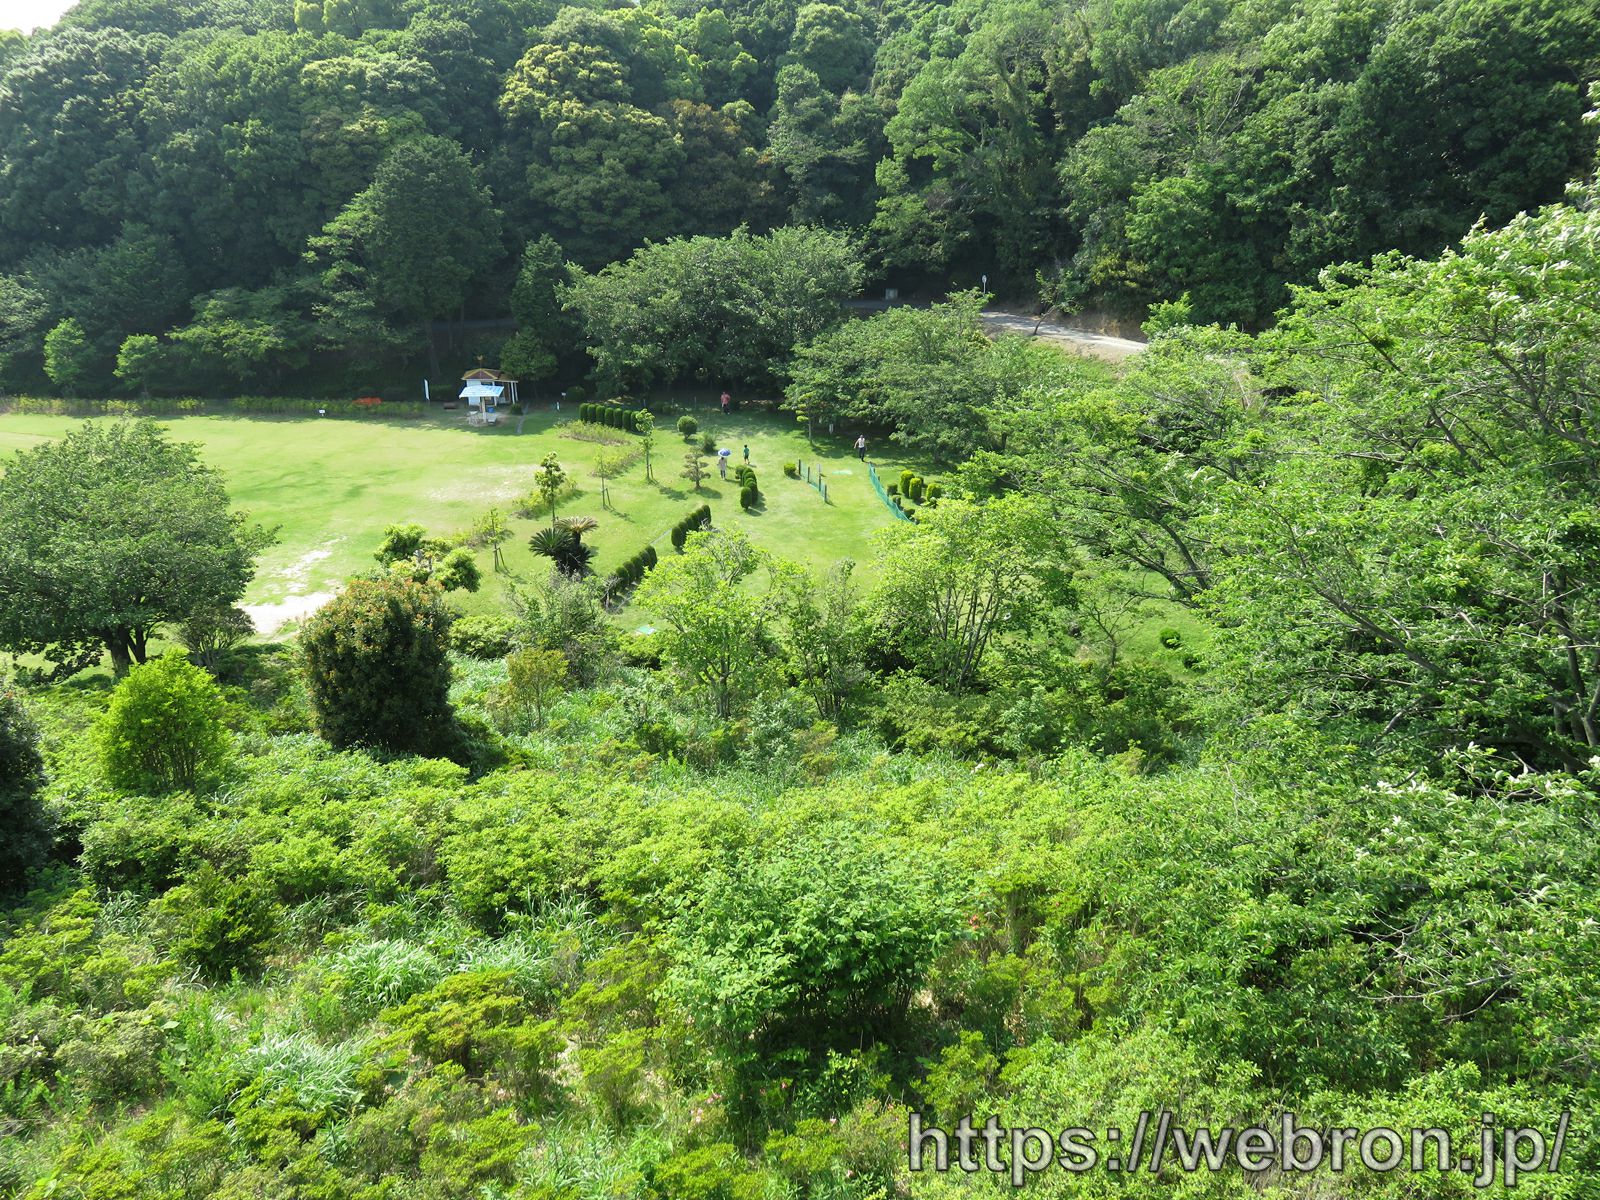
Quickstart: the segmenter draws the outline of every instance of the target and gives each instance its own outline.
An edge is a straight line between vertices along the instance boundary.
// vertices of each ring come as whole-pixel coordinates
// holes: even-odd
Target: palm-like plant
[[[594,547],[582,543],[577,534],[560,525],[536,531],[529,540],[530,549],[536,554],[550,558],[558,570],[571,578],[582,578],[591,572],[591,562],[597,552]],[[587,518],[575,518],[580,521],[593,519]]]
[[[584,534],[598,528],[599,523],[594,517],[583,515],[576,515],[556,519],[555,526],[571,533],[574,539],[580,542]]]

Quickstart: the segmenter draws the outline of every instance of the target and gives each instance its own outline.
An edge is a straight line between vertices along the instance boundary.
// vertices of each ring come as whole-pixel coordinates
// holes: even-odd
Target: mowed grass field
[[[385,525],[414,521],[442,536],[466,529],[493,505],[505,514],[533,488],[538,461],[553,450],[579,491],[558,505],[560,515],[590,515],[601,523],[586,539],[598,549],[597,568],[603,573],[652,541],[663,555],[672,553],[668,530],[699,503],[710,504],[717,525],[745,530],[760,547],[819,571],[845,557],[866,564],[873,553],[873,532],[895,523],[851,449],[854,429],[810,444],[790,413],[751,410],[722,415],[714,406],[693,412],[701,427],[731,449],[736,464],[747,444],[765,502],[754,513],[741,511],[734,479],[718,479],[714,456],[706,456],[707,476],[698,495],[681,473],[688,444],[676,431],[677,412],[658,413],[653,483],[645,480],[642,460],[609,484],[609,507],[604,507],[593,468],[601,453],[620,448],[564,436],[562,427],[577,414],[538,404],[521,423],[513,416],[497,427],[469,427],[461,409],[416,420],[245,417],[223,414],[162,418],[175,438],[200,445],[202,457],[222,473],[235,506],[278,531],[279,542],[264,553],[244,601],[263,628],[280,629],[337,590],[352,573],[368,569]],[[0,470],[12,452],[54,439],[82,422],[80,418],[0,414]],[[511,520],[514,535],[504,548],[511,576],[541,575],[547,564],[527,550],[527,539],[547,518]],[[484,611],[503,602],[488,550],[478,555],[486,583],[478,595],[451,598],[465,611]],[[800,459],[825,473],[830,496],[826,504],[815,488],[784,476],[783,463]],[[926,465],[879,454],[890,446],[875,439],[868,454],[885,480],[897,479],[902,467]],[[622,446],[637,446],[639,438],[613,431]],[[624,623],[643,619],[623,612]]]

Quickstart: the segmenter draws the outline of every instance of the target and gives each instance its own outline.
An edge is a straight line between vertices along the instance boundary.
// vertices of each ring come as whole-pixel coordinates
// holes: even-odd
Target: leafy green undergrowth
[[[290,724],[269,670],[229,692],[236,752],[224,778],[200,794],[115,794],[82,748],[104,691],[60,686],[28,697],[44,730],[64,861],[5,916],[0,962],[0,1194],[24,1197],[935,1197],[988,1189],[984,1177],[910,1175],[903,1146],[910,1110],[945,1124],[994,1112],[1010,1125],[1135,1124],[1137,1109],[1169,1106],[1187,1124],[1273,1122],[1285,1108],[1323,1122],[1442,1125],[1470,1138],[1483,1112],[1552,1130],[1563,1106],[1576,1112],[1562,1175],[1540,1178],[1541,1196],[1579,1196],[1590,1175],[1599,851],[1588,778],[1496,776],[1492,759],[1460,762],[1462,785],[1379,782],[1308,733],[1274,729],[1271,754],[1236,752],[1146,777],[1080,750],[1028,767],[887,748],[869,732],[838,733],[770,705],[733,724],[666,730],[647,675],[561,697],[542,730],[502,738],[472,715],[504,667],[459,661],[453,700],[494,751],[481,767],[337,751]],[[1128,1195],[1297,1196],[1293,1178],[1247,1178],[1238,1172],[1132,1181]],[[1108,1195],[1117,1178],[1053,1173],[1034,1185],[1042,1194]],[[1355,1173],[1329,1195],[1407,1196],[1405,1177]],[[1434,1196],[1469,1195],[1466,1178],[1446,1176]]]

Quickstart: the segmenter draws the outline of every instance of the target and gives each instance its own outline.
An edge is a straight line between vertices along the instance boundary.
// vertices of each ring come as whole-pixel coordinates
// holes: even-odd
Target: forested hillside
[[[0,41],[0,1200],[951,1200],[995,1194],[1150,1200],[1594,1200],[1600,1171],[1600,10],[1580,0],[1042,0],[579,7],[531,0],[83,0],[57,28]],[[1113,364],[985,323],[991,294],[1140,321],[1149,341]],[[413,391],[483,352],[523,380],[517,404],[421,405]],[[1014,1136],[936,1166],[918,1132],[993,1119]],[[1222,1150],[1163,1158],[1142,1137],[1173,1126]],[[1309,1166],[1289,1125],[1351,1148]],[[847,305],[885,286],[917,303]]]
[[[1592,185],[1444,255],[1328,272],[1264,335],[1176,324],[1121,373],[976,331],[972,299],[882,314],[818,336],[793,363],[797,405],[857,394],[942,467],[942,485],[904,471],[893,498],[914,516],[879,533],[868,560],[811,571],[756,545],[758,484],[688,513],[662,545],[601,580],[587,566],[624,513],[578,514],[554,453],[540,466],[535,551],[555,566],[504,581],[496,611],[453,615],[450,596],[479,582],[470,551],[395,525],[369,568],[286,644],[247,645],[227,617],[270,532],[229,511],[218,476],[150,422],[93,422],[14,455],[0,479],[0,644],[23,654],[24,684],[0,693],[0,885],[12,893],[0,932],[0,1194],[21,1197],[334,1200],[864,1200],[992,1194],[1015,1169],[1043,1196],[1586,1198],[1594,1194],[1600,973],[1600,668],[1600,438],[1591,401],[1600,345],[1600,208]],[[1204,1170],[1023,1167],[1014,1145],[985,1172],[910,1170],[907,1121],[1125,1130],[1163,1110],[1186,1127],[1427,1128],[1476,1154],[1485,1126],[1533,1130],[1480,1164],[1303,1171],[1271,1159]],[[625,410],[597,404],[571,427],[585,437],[618,423]],[[65,683],[39,674],[40,653],[63,659]],[[702,434],[688,415],[679,431],[693,463]],[[963,394],[972,425],[947,437]]]
[[[86,396],[348,390],[415,378],[429,322],[512,316],[518,272],[570,263],[592,272],[652,239],[802,224],[845,230],[860,249],[870,284],[936,294],[989,279],[992,290],[1140,316],[1153,301],[1183,302],[1193,319],[1259,327],[1322,266],[1388,249],[1431,255],[1484,218],[1492,225],[1558,195],[1588,159],[1579,117],[1600,49],[1600,17],[1586,0],[1249,0],[890,0],[874,4],[668,0],[617,6],[536,0],[83,0],[58,28],[0,40],[0,386]],[[582,360],[544,354],[518,361],[535,378],[582,370]]]

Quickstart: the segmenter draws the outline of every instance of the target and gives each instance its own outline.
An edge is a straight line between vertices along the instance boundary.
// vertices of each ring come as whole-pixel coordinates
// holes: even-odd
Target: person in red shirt
[[[721,409],[724,416],[729,412],[731,401],[731,395],[728,391],[724,391],[721,395]]]

